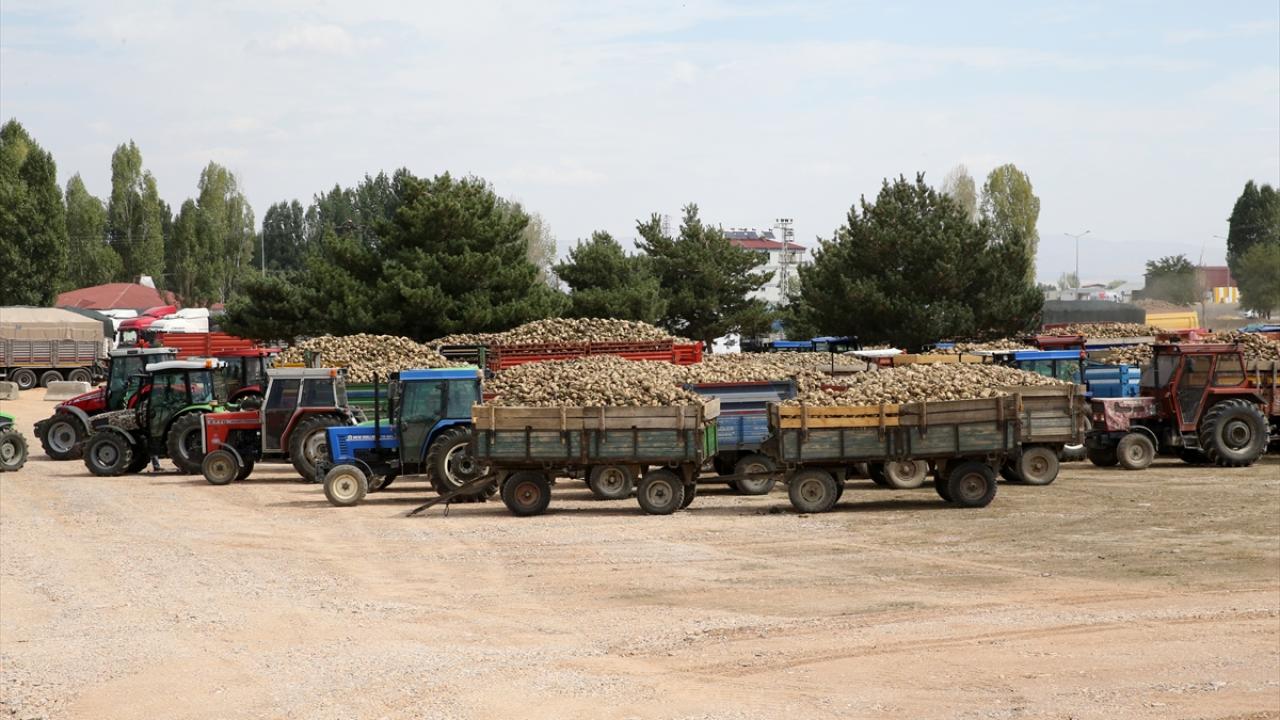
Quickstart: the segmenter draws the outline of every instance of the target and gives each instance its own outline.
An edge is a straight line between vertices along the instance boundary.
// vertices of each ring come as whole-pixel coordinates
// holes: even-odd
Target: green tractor
[[[200,474],[203,457],[201,416],[225,409],[222,405],[225,389],[221,361],[206,359],[152,363],[145,366],[145,372],[130,377],[125,394],[143,393],[136,407],[101,414],[92,418],[91,433],[84,446],[84,464],[95,476],[113,476],[142,472],[152,457],[169,457],[184,474]]]
[[[0,472],[18,471],[26,462],[28,452],[25,438],[15,427],[13,415],[0,412]]]

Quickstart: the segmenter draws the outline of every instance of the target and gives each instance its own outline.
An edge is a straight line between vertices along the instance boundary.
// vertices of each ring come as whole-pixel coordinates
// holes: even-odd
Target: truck
[[[162,333],[169,334],[189,333],[206,334],[210,333],[210,311],[206,308],[183,308],[159,318],[147,328],[147,332],[158,334]]]
[[[1250,466],[1264,454],[1269,443],[1280,437],[1280,394],[1276,393],[1280,366],[1275,360],[1246,362],[1243,346],[1236,344],[1176,344],[1153,345],[1153,361],[1143,374],[1140,397],[1095,398],[1091,401],[1092,429],[1085,438],[1089,460],[1101,468],[1119,465],[1128,471],[1149,468],[1157,454],[1175,454],[1188,463],[1210,463],[1224,468]]]
[[[358,418],[348,403],[344,368],[288,368],[268,369],[265,401],[255,408],[243,407],[201,416],[202,474],[211,485],[225,485],[248,477],[258,461],[273,458],[289,460],[304,481],[316,482],[317,464],[325,455],[326,430],[331,427],[356,424]]]
[[[0,413],[0,472],[10,472],[20,470],[24,465],[29,454],[25,437],[16,429],[14,416],[6,413]]]
[[[821,407],[804,405],[772,404],[769,413],[770,437],[763,448],[785,475],[790,503],[799,512],[814,513],[831,511],[841,497],[850,467],[856,463],[932,465],[935,491],[942,499],[961,507],[986,507],[997,493],[996,470],[1019,454],[1019,399],[1017,394],[983,399],[858,406]]]
[[[407,475],[425,475],[440,495],[456,491],[488,473],[487,469],[477,460],[472,447],[473,434],[472,407],[481,400],[482,371],[477,368],[409,369],[392,375],[387,386],[388,412],[384,415],[379,392],[375,389],[373,420],[351,427],[331,427],[327,429],[327,455],[317,467],[317,476],[323,480],[326,497],[334,506],[345,507],[358,504],[368,492],[384,488],[397,477]],[[477,499],[490,493],[493,488],[491,483],[464,498]]]
[[[202,426],[201,415],[221,410],[224,395],[217,360],[175,360],[147,364],[141,372],[130,377],[125,392],[126,396],[140,393],[143,386],[150,385],[150,391],[133,406],[95,416],[91,422],[92,432],[84,444],[84,463],[91,473],[100,476],[115,476],[142,471],[151,457],[169,457],[180,471],[189,475],[199,472],[203,454],[200,433]]]
[[[712,461],[714,470],[722,477],[727,477],[730,488],[742,495],[766,495],[773,489],[776,479],[770,475],[776,470],[773,460],[760,451],[769,434],[768,413],[769,404],[790,399],[797,395],[794,380],[780,381],[704,383],[686,385],[687,389],[709,399],[719,399],[720,412],[716,419],[717,450]],[[602,488],[591,486],[592,493],[602,499],[615,499],[628,496],[632,489],[629,482],[622,486],[614,485],[615,493],[609,494]]]
[[[131,396],[126,396],[126,388],[129,378],[142,371],[147,364],[176,359],[176,351],[168,348],[129,348],[112,350],[107,356],[106,387],[98,387],[56,405],[51,416],[35,423],[35,433],[47,455],[54,460],[68,460],[80,457],[82,443],[91,431],[91,418],[101,413],[125,409],[127,400],[135,401],[149,390],[149,386],[141,388],[142,392]]]
[[[562,476],[596,476],[606,473],[636,481],[638,505],[648,514],[666,515],[688,506],[695,498],[700,468],[717,453],[717,418],[720,412],[720,400],[712,398],[703,402],[667,407],[504,407],[477,404],[472,411],[475,439],[474,458],[492,474],[508,511],[520,517],[539,515],[549,507],[552,479]]]
[[[93,382],[102,376],[109,340],[105,336],[102,322],[64,309],[21,307],[0,307],[0,378],[14,382],[21,391],[38,386],[47,387],[52,382],[66,380],[82,382]]]
[[[129,347],[138,345],[144,334],[155,321],[178,310],[175,305],[162,305],[146,309],[135,317],[122,320],[118,327],[116,340],[118,346]]]

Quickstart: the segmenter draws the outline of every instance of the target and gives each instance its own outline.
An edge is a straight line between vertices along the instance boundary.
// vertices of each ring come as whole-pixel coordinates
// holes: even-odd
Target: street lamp
[[[1077,299],[1079,299],[1079,291],[1081,286],[1081,282],[1079,266],[1079,241],[1081,237],[1090,234],[1091,230],[1085,230],[1084,232],[1076,234],[1068,233],[1063,234],[1067,236],[1075,239],[1075,268]]]

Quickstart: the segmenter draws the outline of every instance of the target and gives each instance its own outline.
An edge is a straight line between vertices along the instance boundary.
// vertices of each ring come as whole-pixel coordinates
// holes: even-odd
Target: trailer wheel
[[[885,476],[884,463],[867,463],[867,476],[872,480],[874,484],[880,487],[890,487],[889,483]]]
[[[1002,463],[999,469],[999,474],[1005,481],[1013,483],[1021,483],[1023,480],[1013,460]]]
[[[166,440],[168,455],[182,474],[201,474],[201,464],[203,457],[201,412],[189,412],[175,420],[171,425]]]
[[[1119,463],[1116,447],[1100,448],[1088,447],[1087,450],[1087,459],[1094,465],[1098,467],[1113,467]]]
[[[255,463],[254,459],[245,459],[239,472],[235,477],[235,481],[242,481],[249,477],[254,469]]]
[[[332,505],[340,507],[348,507],[356,505],[364,498],[368,491],[368,480],[361,469],[352,465],[340,464],[328,471],[323,480],[324,490],[326,497]]]
[[[502,486],[501,495],[504,504],[512,514],[521,517],[535,516],[544,513],[548,507],[551,499],[551,489],[549,480],[544,473],[536,471],[518,471],[506,479]]]
[[[37,386],[38,380],[36,373],[32,370],[28,368],[19,368],[10,374],[9,379],[17,385],[19,390],[29,390]]]
[[[927,461],[914,459],[887,462],[882,467],[882,476],[887,486],[896,489],[914,489],[922,486],[929,468]]]
[[[93,376],[91,371],[85,368],[75,368],[70,371],[67,376],[67,380],[74,382],[84,382],[92,384],[93,380]]]
[[[27,459],[28,451],[25,438],[16,428],[10,427],[0,428],[0,471],[7,472],[16,471],[23,467]]]
[[[971,461],[960,463],[950,472],[947,483],[950,501],[961,507],[972,508],[984,507],[990,504],[997,491],[997,485],[994,471],[987,464]]]
[[[689,507],[695,499],[697,492],[697,484],[696,481],[684,485],[684,496],[679,509],[684,509]]]
[[[48,370],[41,374],[39,382],[41,387],[48,388],[51,383],[56,382],[60,382],[64,379],[62,373],[57,370]]]
[[[125,473],[135,458],[135,452],[141,452],[141,448],[135,450],[132,443],[119,432],[107,430],[94,433],[88,440],[84,449],[84,462],[88,470],[96,476],[118,476]]]
[[[949,503],[952,502],[952,499],[948,485],[948,481],[945,476],[935,475],[933,483],[936,492],[940,498]]]
[[[219,486],[227,485],[237,479],[242,469],[234,454],[226,449],[219,449],[207,454],[201,463],[202,473],[207,482],[212,485]]]
[[[790,477],[788,491],[790,502],[797,511],[803,513],[820,513],[829,511],[835,506],[838,496],[838,488],[834,477],[827,471],[816,469],[806,469],[797,472]]]
[[[658,468],[646,473],[639,482],[637,488],[637,500],[640,506],[648,515],[670,515],[681,507],[684,500],[685,488],[678,475],[670,469]]]
[[[1058,454],[1050,448],[1041,446],[1036,446],[1023,449],[1016,465],[1019,477],[1028,485],[1037,486],[1049,485],[1055,481],[1060,469]]]
[[[634,480],[630,468],[622,465],[602,465],[591,468],[588,481],[588,485],[593,496],[599,500],[615,500],[627,498],[633,490]]]
[[[1255,404],[1244,400],[1236,399],[1222,402],[1212,406],[1203,416],[1198,433],[1200,445],[1208,459],[1221,467],[1243,467],[1253,465],[1266,450],[1268,439],[1268,419]]]
[[[776,466],[773,460],[762,454],[752,453],[739,459],[733,469],[734,475],[742,476],[749,475],[771,474],[776,472]],[[777,477],[771,476],[762,478],[740,477],[731,484],[738,493],[744,495],[767,495],[775,487]]]
[[[1141,470],[1151,466],[1155,456],[1155,446],[1149,438],[1137,432],[1130,432],[1121,438],[1115,449],[1115,453],[1119,464],[1126,470]]]
[[[84,427],[77,418],[69,413],[63,412],[58,412],[51,418],[39,425],[37,430],[41,444],[48,456],[54,460],[69,460],[81,456],[81,446],[84,436]]]

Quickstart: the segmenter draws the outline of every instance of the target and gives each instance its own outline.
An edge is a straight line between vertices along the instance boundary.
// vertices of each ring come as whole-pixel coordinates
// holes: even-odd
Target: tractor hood
[[[1132,421],[1150,418],[1158,415],[1157,400],[1151,397],[1130,397],[1128,398],[1096,398],[1092,400],[1092,421],[1095,429],[1110,431],[1128,431]]]
[[[99,387],[78,395],[55,406],[55,412],[73,407],[91,415],[99,412],[106,407],[105,388]]]

